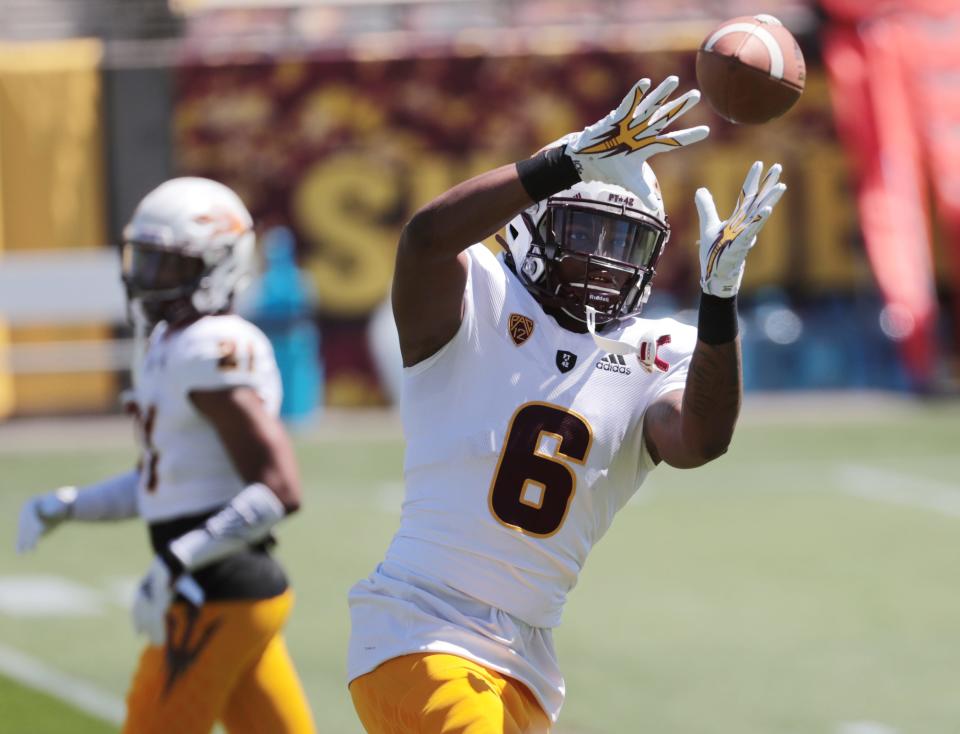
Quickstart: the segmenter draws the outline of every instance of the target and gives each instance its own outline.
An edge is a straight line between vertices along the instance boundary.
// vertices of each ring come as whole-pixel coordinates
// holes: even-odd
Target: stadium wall
[[[488,168],[525,157],[546,143],[603,115],[622,92],[623,80],[647,76],[658,79],[675,72],[689,85],[695,78],[690,52],[611,50],[561,43],[532,45],[492,51],[469,46],[348,48],[336,53],[233,54],[198,52],[177,70],[174,143],[180,170],[221,179],[242,193],[258,220],[289,225],[297,236],[301,259],[319,291],[329,403],[377,402],[383,398],[367,347],[368,317],[387,298],[398,231],[411,212],[451,185]],[[674,233],[659,269],[650,309],[678,310],[695,304],[697,288],[695,188],[705,185],[715,192],[721,208],[732,207],[745,171],[754,159],[783,162],[790,192],[764,231],[764,244],[751,254],[743,300],[775,293],[775,301],[839,294],[849,298],[876,289],[863,249],[847,163],[835,135],[823,66],[812,60],[806,91],[796,108],[782,118],[762,127],[727,125],[702,104],[683,119],[686,124],[709,123],[712,137],[704,146],[674,154],[657,169]],[[846,377],[832,370],[797,387],[878,381],[877,374]],[[832,329],[838,349],[855,344],[846,330]],[[790,373],[781,368],[767,385],[791,385]],[[833,314],[810,326],[831,328]],[[887,372],[895,357],[877,362]],[[877,338],[885,340],[872,316]]]
[[[100,69],[103,52],[101,41],[82,39],[56,42],[0,44],[0,250],[9,253],[100,247],[107,241]],[[9,364],[6,371],[0,362],[0,407],[20,413],[103,410],[115,400],[116,378],[111,372],[73,372],[68,362],[57,371],[32,374],[10,373]],[[14,349],[21,345],[77,340],[104,342],[113,337],[109,323],[64,324],[52,323],[8,326],[9,346]],[[62,294],[51,292],[48,298],[55,302]]]
[[[482,170],[526,156],[547,142],[603,114],[622,92],[623,79],[678,73],[686,86],[694,81],[693,54],[686,50],[632,48],[628,37],[618,45],[529,37],[494,49],[471,42],[396,45],[386,38],[329,50],[236,51],[221,38],[186,37],[161,64],[129,54],[127,61],[106,63],[99,41],[0,45],[0,247],[12,254],[92,247],[107,255],[137,199],[170,175],[189,174],[213,177],[237,189],[264,230],[284,225],[294,232],[300,261],[318,291],[317,320],[322,329],[327,402],[333,405],[379,404],[390,399],[369,344],[371,317],[387,300],[397,236],[408,215],[444,189]],[[713,130],[708,144],[675,154],[658,170],[673,229],[672,242],[660,266],[648,314],[675,313],[696,304],[697,286],[695,188],[709,186],[723,209],[732,206],[746,167],[755,159],[783,162],[790,190],[751,257],[743,291],[747,388],[906,387],[890,335],[882,332],[876,284],[864,251],[847,160],[837,140],[824,68],[815,53],[810,61],[806,92],[791,113],[765,126],[727,125],[702,104],[689,114],[689,124],[708,123]],[[23,371],[8,353],[39,355],[47,346],[67,342],[87,349],[125,338],[122,305],[105,304],[81,319],[77,306],[104,291],[121,298],[111,252],[97,267],[96,288],[50,289],[66,318],[10,323],[7,365],[0,328],[0,414],[112,410],[125,377],[114,367],[99,367],[99,357],[73,372],[69,356],[44,371]],[[934,260],[940,283],[950,283],[942,256]]]

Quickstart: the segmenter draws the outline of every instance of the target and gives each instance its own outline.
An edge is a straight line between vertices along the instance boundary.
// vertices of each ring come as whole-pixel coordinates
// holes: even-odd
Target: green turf
[[[0,734],[106,734],[115,730],[113,727],[79,712],[55,699],[0,676]]]
[[[904,734],[949,734],[958,730],[957,658],[960,647],[960,518],[926,509],[868,500],[850,494],[877,478],[913,494],[945,489],[960,498],[960,406],[925,405],[863,412],[826,401],[822,410],[784,408],[783,415],[746,416],[729,454],[699,471],[658,469],[592,554],[555,637],[569,692],[557,734],[659,733],[666,734],[836,734],[845,722],[878,721]],[[378,562],[396,525],[402,450],[399,441],[346,441],[298,445],[307,491],[305,509],[282,529],[280,554],[294,582],[299,601],[287,631],[290,644],[323,733],[359,734],[344,683],[347,626],[346,590]],[[48,452],[0,456],[0,513],[10,521],[0,551],[0,575],[54,573],[100,590],[141,573],[149,561],[143,528],[135,523],[97,528],[76,525],[56,531],[32,556],[17,559],[10,553],[16,509],[28,493],[69,481],[83,482],[126,467],[130,456],[120,451]],[[75,619],[0,618],[0,641],[122,697],[139,646],[120,604],[110,604],[101,615]]]

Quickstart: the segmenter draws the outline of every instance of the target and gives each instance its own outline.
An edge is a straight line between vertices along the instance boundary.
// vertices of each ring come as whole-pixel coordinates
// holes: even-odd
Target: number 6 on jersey
[[[535,536],[546,537],[554,534],[562,525],[576,490],[576,476],[564,458],[581,465],[586,461],[592,442],[592,431],[585,419],[569,410],[545,403],[528,403],[517,409],[510,423],[489,493],[489,509],[501,523]],[[544,451],[543,446],[547,437],[557,441],[552,455]]]

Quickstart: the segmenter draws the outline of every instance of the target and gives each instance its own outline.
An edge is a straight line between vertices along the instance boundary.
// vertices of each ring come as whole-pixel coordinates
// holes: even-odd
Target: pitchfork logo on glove
[[[605,132],[601,133],[598,141],[576,151],[579,155],[594,154],[605,156],[636,151],[656,143],[671,147],[677,147],[681,144],[675,138],[668,135],[658,135],[661,130],[684,111],[678,104],[688,100],[681,98],[668,107],[657,108],[658,101],[655,96],[648,97],[643,110],[639,109],[645,97],[643,81],[638,82],[614,113],[615,118]],[[658,113],[655,117],[653,111]]]
[[[706,188],[697,189],[695,201],[700,221],[700,239],[701,285],[704,292],[719,297],[731,297],[738,292],[744,271],[745,260],[749,251],[755,244],[757,235],[786,189],[786,185],[778,182],[782,166],[773,164],[761,181],[763,162],[757,161],[751,166],[742,188],[733,212],[728,219],[720,221],[712,195]]]
[[[599,180],[629,187],[631,180],[638,177],[642,162],[655,154],[689,145],[707,137],[710,128],[700,126],[664,134],[666,127],[698,103],[700,96],[699,90],[691,90],[672,101],[667,100],[680,83],[678,77],[670,76],[648,94],[651,84],[649,79],[640,79],[625,97],[619,106],[600,121],[584,129],[581,133],[569,136],[566,153],[574,163],[583,180]],[[618,157],[617,161],[606,162],[603,160]],[[629,156],[629,160],[622,160],[623,156]]]

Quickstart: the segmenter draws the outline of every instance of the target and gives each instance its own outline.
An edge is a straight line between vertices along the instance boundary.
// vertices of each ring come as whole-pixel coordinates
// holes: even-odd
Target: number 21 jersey
[[[278,415],[282,394],[279,373],[272,348],[266,336],[255,326],[235,314],[205,316],[181,329],[170,330],[162,322],[153,332],[143,361],[136,370],[131,408],[137,416],[142,453],[138,504],[141,515],[149,524],[211,511],[229,502],[245,485],[215,428],[196,408],[190,398],[190,392],[224,390],[236,387],[250,387],[263,400],[266,410],[273,415]]]

